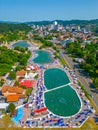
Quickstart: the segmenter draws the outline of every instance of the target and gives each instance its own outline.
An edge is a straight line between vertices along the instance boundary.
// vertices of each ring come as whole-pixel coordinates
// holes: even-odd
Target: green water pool
[[[66,117],[72,116],[76,114],[78,111],[79,113],[79,111],[81,107],[81,102],[76,92],[71,86],[67,85],[68,86],[64,86],[64,87],[49,91],[45,92],[44,95],[45,104],[49,111],[50,111],[56,115]]]
[[[26,48],[24,47],[29,47],[30,45],[26,42],[28,41],[21,41],[17,42],[11,46],[15,47],[18,46],[22,47]]]
[[[52,58],[50,53],[47,51],[40,50],[36,51],[36,52],[38,56],[33,59],[33,61],[34,63],[43,64],[49,63],[53,61],[53,58]]]
[[[70,81],[65,71],[61,69],[57,68],[50,68],[52,69],[47,69],[44,73],[44,85],[45,85],[47,89],[52,89],[60,86],[65,85],[69,83],[70,83]]]

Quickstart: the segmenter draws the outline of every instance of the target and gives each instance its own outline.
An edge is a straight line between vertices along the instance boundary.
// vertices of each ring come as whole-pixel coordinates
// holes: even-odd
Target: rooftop
[[[11,95],[8,95],[7,98],[7,102],[15,102],[19,100],[19,98],[25,98],[25,95],[23,94],[15,94]]]
[[[26,86],[26,88],[30,88],[34,86],[35,86],[36,82],[35,80],[24,80],[20,82],[21,87],[22,86]]]
[[[10,104],[6,103],[0,103],[0,109],[6,109],[6,107]]]
[[[17,71],[16,74],[17,76],[21,76],[26,74],[26,71],[24,70],[19,70],[21,71]]]
[[[23,89],[16,86],[6,86],[2,87],[2,91],[1,89],[2,93],[3,93],[10,92],[8,93],[13,93],[22,94],[24,90]]]
[[[19,100],[19,95],[15,94],[16,95],[11,95],[7,96],[7,102],[15,102]]]

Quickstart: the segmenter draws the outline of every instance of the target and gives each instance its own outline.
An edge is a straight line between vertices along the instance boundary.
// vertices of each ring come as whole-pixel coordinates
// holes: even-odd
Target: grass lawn
[[[62,65],[66,65],[69,69],[70,67],[66,61],[62,56],[60,59],[60,61]]]

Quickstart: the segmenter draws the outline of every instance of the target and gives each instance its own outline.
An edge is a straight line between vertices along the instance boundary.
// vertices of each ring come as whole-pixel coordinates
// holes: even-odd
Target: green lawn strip
[[[87,98],[90,100],[90,95],[81,82],[78,80],[79,85],[84,92]]]
[[[62,65],[66,65],[70,70],[70,66],[69,66],[64,58],[65,57],[60,57],[60,61]]]

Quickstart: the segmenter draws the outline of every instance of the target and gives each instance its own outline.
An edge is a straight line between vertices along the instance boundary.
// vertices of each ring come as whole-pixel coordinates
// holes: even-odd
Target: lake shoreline
[[[23,42],[24,41],[25,43],[26,41],[29,46],[27,47],[29,47],[33,44],[28,40],[19,40],[15,41],[9,42],[11,43],[7,46],[11,49],[12,49],[14,44],[18,43],[19,42]]]

